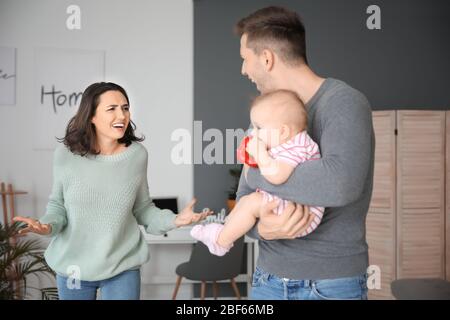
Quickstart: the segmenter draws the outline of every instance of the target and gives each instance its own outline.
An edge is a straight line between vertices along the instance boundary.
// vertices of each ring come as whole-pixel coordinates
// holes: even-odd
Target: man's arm
[[[369,103],[362,94],[350,99],[340,97],[338,102],[327,106],[321,120],[322,132],[320,143],[322,159],[318,160],[308,161],[297,166],[285,184],[276,186],[266,181],[257,170],[250,168],[248,176],[251,185],[290,201],[303,204],[328,207],[337,207],[346,205],[354,201],[361,195],[371,162],[372,134],[372,118]]]
[[[291,203],[287,205],[282,215],[276,215],[271,211],[276,208],[278,204],[278,201],[272,201],[261,206],[260,215],[260,219],[247,234],[250,237],[259,240],[292,239],[305,230],[311,222],[314,216],[309,212],[309,208]],[[236,201],[239,201],[242,197],[255,191],[247,183],[245,176],[245,167],[243,168],[238,188]]]
[[[243,170],[242,170],[237,191],[236,194],[236,202],[238,202],[240,198],[251,193],[255,191],[248,185],[245,177],[246,165],[244,165]]]

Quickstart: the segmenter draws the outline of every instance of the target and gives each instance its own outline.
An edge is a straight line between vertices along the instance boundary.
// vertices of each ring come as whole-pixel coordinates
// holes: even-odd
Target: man
[[[319,145],[322,159],[313,161],[308,161],[298,166],[287,182],[280,186],[275,186],[266,181],[257,169],[251,168],[246,177],[241,176],[238,194],[239,198],[259,188],[294,203],[280,215],[273,214],[271,210],[278,205],[273,202],[262,207],[259,221],[249,234],[259,240],[259,257],[253,279],[253,287],[251,295],[252,299],[367,299],[366,272],[368,265],[368,249],[365,237],[365,222],[371,196],[373,180],[374,138],[370,105],[364,95],[343,82],[332,78],[322,78],[315,74],[307,64],[304,26],[296,13],[279,7],[269,7],[257,11],[237,23],[236,30],[241,37],[242,74],[254,82],[261,93],[282,89],[290,90],[296,93],[305,104],[308,111],[308,133]],[[321,206],[326,208],[322,222],[314,232],[302,238],[295,237],[311,222],[308,206]]]

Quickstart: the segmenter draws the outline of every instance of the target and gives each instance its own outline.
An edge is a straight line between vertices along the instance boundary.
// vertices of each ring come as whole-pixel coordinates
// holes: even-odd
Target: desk
[[[146,242],[149,244],[193,244],[197,242],[197,240],[193,239],[190,234],[191,227],[183,227],[175,229],[163,235],[153,235],[146,233],[141,226]],[[239,275],[236,279],[237,282],[247,282],[247,297],[251,290],[252,277],[256,264],[256,260],[258,252],[258,247],[257,240],[253,239],[249,237],[245,236],[245,242],[247,246],[247,273],[244,275]],[[170,281],[167,279],[160,279],[156,278],[156,283],[167,283]],[[174,274],[170,282],[171,283],[175,284],[176,275]]]

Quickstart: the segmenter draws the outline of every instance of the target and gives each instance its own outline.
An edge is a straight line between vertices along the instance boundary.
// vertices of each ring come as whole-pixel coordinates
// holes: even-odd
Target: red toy
[[[251,167],[257,168],[258,166],[254,159],[250,156],[246,150],[247,145],[250,140],[253,137],[247,136],[242,140],[242,141],[238,149],[237,150],[237,158],[239,161],[248,165]]]

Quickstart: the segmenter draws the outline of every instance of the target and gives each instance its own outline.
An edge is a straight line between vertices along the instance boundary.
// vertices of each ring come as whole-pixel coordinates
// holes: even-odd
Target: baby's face
[[[262,108],[256,107],[251,110],[250,116],[253,128],[250,135],[255,136],[262,140],[267,146],[268,148],[272,148],[281,144],[282,142],[281,131],[281,126],[279,122],[271,115],[267,108]]]

